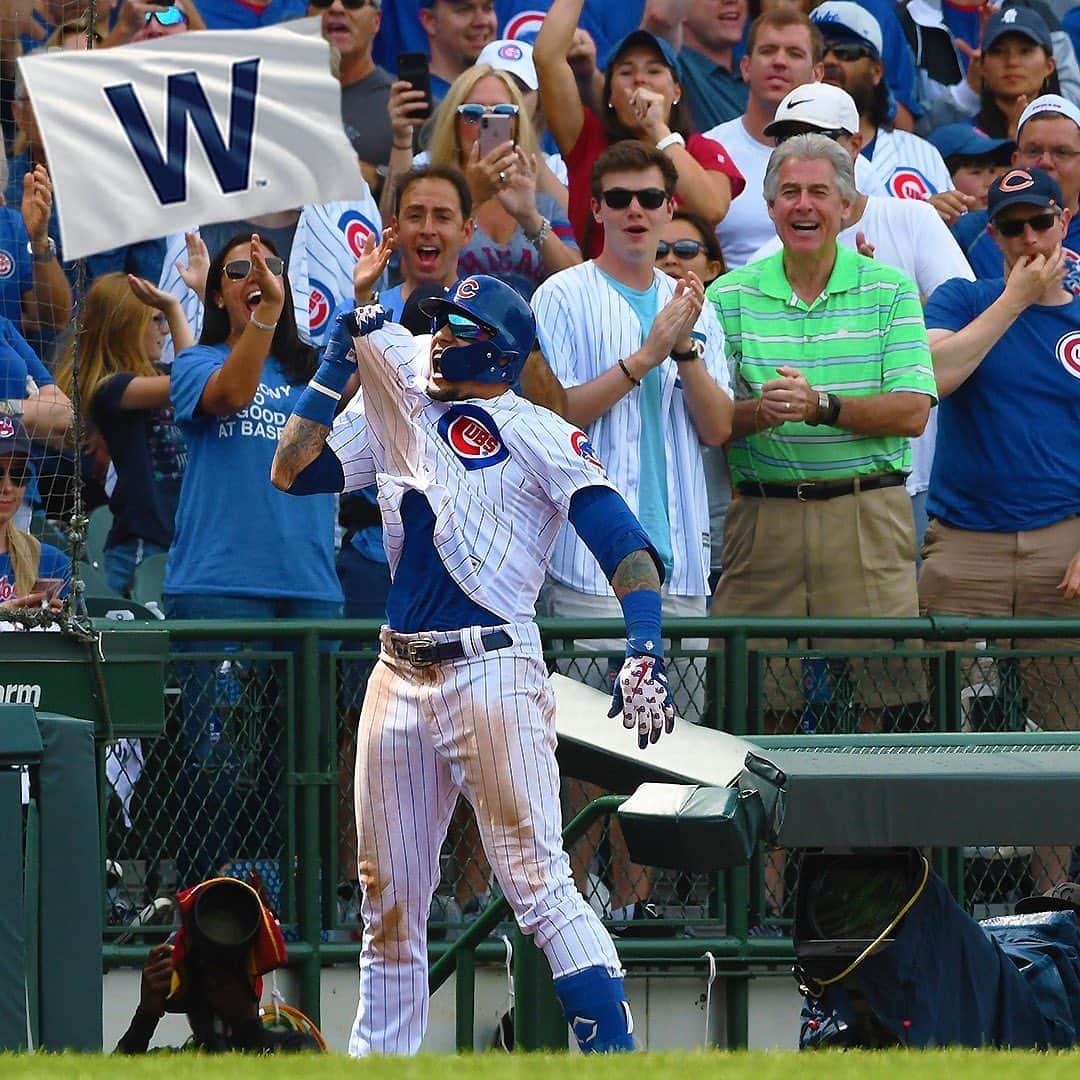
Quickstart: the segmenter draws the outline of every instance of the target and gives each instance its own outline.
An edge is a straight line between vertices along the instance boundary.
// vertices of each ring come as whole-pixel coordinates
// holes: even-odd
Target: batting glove
[[[363,337],[382,327],[389,319],[389,313],[379,304],[369,304],[357,308],[343,315],[341,321],[347,326],[352,337]]]
[[[650,742],[655,744],[663,732],[672,733],[675,722],[675,713],[663,659],[647,655],[630,655],[625,660],[614,685],[612,705],[607,716],[613,718],[621,714],[626,729],[637,728],[639,749],[645,750]]]

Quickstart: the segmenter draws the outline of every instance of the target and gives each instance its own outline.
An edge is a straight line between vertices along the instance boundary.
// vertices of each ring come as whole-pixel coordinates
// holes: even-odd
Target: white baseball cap
[[[765,136],[777,137],[783,134],[786,125],[795,123],[809,125],[823,131],[842,131],[852,136],[860,130],[858,109],[849,93],[840,87],[820,82],[812,82],[797,87],[788,93],[777,106],[774,118],[764,129]]]
[[[883,51],[883,36],[880,24],[872,14],[859,4],[848,0],[827,0],[814,9],[809,16],[812,22],[817,25],[827,40],[851,40],[872,48],[880,59]]]
[[[499,39],[491,42],[484,47],[477,59],[476,64],[487,64],[497,70],[505,71],[513,75],[530,90],[538,90],[538,78],[534,64],[532,46],[527,42],[509,39]]]
[[[1017,127],[1017,137],[1027,121],[1038,115],[1055,114],[1065,116],[1080,128],[1080,109],[1068,99],[1056,94],[1047,94],[1036,98],[1022,111]]]

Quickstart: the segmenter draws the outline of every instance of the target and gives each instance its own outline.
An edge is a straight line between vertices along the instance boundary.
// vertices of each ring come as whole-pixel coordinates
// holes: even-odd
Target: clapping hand
[[[187,262],[185,266],[179,259],[175,264],[182,280],[199,297],[200,301],[205,302],[205,289],[210,263],[210,259],[207,247],[199,232],[185,232]]]

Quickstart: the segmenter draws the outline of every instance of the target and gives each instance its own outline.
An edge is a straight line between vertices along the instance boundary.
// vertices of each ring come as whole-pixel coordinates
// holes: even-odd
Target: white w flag
[[[37,119],[55,189],[64,258],[69,260],[138,241],[160,237],[200,224],[248,217],[319,203],[356,199],[365,191],[356,156],[342,128],[339,85],[330,72],[328,44],[318,35],[318,19],[308,19],[260,30],[190,32],[100,51],[36,54],[19,61]]]

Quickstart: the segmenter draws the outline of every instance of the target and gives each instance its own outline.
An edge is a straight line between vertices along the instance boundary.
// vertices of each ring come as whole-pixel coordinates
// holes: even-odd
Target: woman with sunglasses
[[[478,273],[499,277],[528,300],[539,283],[552,273],[582,262],[569,222],[557,198],[537,188],[541,172],[550,174],[539,152],[531,119],[515,79],[508,73],[478,63],[455,80],[436,113],[427,154],[418,157],[417,164],[451,165],[463,171],[473,198],[474,231],[458,259],[459,276]],[[481,133],[485,123],[503,123],[510,137],[486,153],[481,153]]]
[[[680,280],[689,280],[689,273],[694,273],[706,287],[727,270],[720,246],[714,231],[699,216],[684,210],[678,210],[664,227],[657,249],[655,265],[671,277]]]
[[[30,442],[22,423],[15,418],[0,415],[0,613],[47,604],[55,610],[61,607],[61,597],[66,595],[71,574],[69,558],[56,548],[40,542],[15,524],[14,517],[22,505],[28,484],[32,476]]]
[[[549,128],[565,160],[569,178],[569,217],[579,244],[586,257],[593,258],[603,249],[603,232],[592,214],[590,187],[592,165],[609,144],[631,138],[656,147],[669,156],[678,171],[675,203],[697,213],[713,227],[725,217],[732,198],[739,194],[746,183],[721,144],[692,132],[678,77],[676,55],[669,44],[644,30],[633,31],[615,48],[604,76],[602,119],[581,103],[575,76],[567,57],[585,0],[554,0],[535,42],[533,54]]]
[[[169,401],[170,376],[160,365],[163,347],[170,333],[177,353],[193,344],[193,335],[177,299],[140,278],[112,272],[96,279],[83,300],[83,327],[79,342],[79,387],[82,404],[94,426],[87,448],[101,444],[117,475],[108,501],[114,520],[105,544],[104,561],[107,582],[118,594],[129,596],[136,568],[145,558],[166,552],[171,542],[187,452]],[[74,345],[70,344],[56,378],[69,397],[73,391]]]

